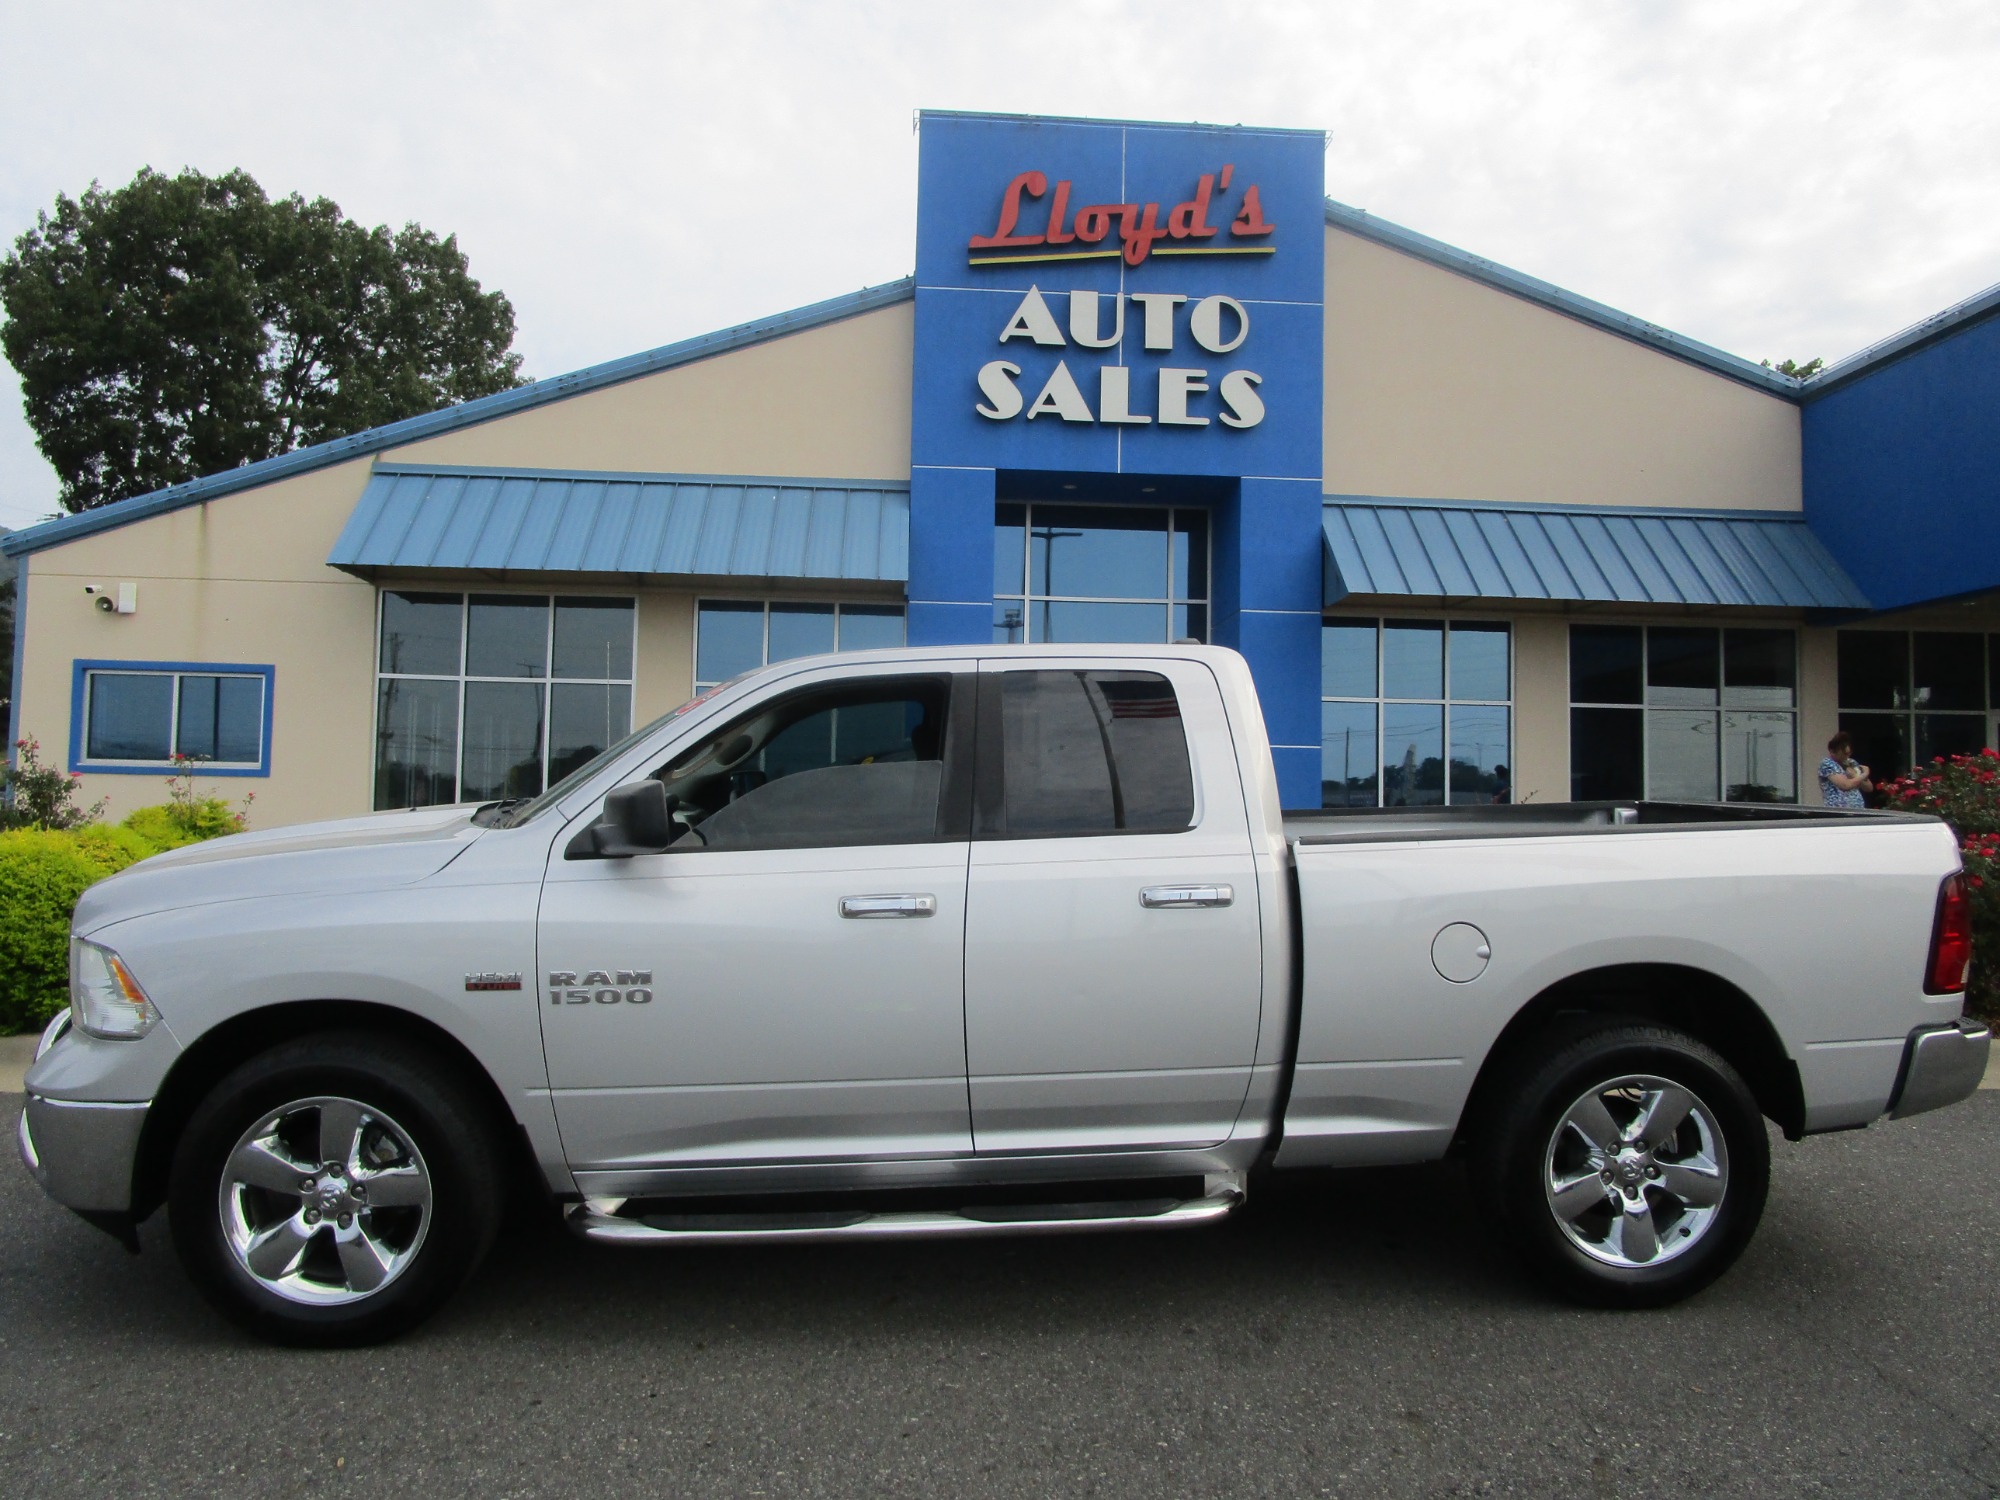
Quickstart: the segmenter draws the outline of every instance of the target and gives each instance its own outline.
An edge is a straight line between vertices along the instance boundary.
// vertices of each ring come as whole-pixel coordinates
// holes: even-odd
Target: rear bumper
[[[1890,1118],[1905,1118],[1961,1101],[1977,1089],[1986,1072],[1991,1044],[1991,1030],[1983,1024],[1963,1018],[1945,1026],[1918,1029],[1908,1037],[1899,1081],[1890,1106]]]
[[[22,1160],[51,1199],[84,1213],[126,1213],[131,1209],[133,1174],[148,1103],[80,1103],[51,1100],[30,1094],[19,1123],[18,1139]]]

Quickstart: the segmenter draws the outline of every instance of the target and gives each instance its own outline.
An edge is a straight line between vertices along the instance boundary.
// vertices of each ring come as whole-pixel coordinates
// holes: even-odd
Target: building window
[[[1209,529],[1207,513],[1199,509],[1008,503],[997,506],[994,586],[996,643],[1167,642],[1208,639]]]
[[[204,775],[268,776],[273,668],[267,665],[138,662],[79,660],[73,664],[70,769],[113,774],[156,774],[173,769],[178,757],[198,762]]]
[[[1505,622],[1332,618],[1322,624],[1322,806],[1394,806],[1491,804],[1511,801],[1511,635]]]
[[[2000,638],[1969,632],[1922,632],[1857,630],[1838,632],[1839,727],[1854,738],[1856,757],[1882,777],[1903,774],[1938,758],[1975,751],[1996,741],[1991,716],[2000,710],[2000,687],[1992,679],[2000,670]]]
[[[1675,626],[1573,625],[1570,631],[1570,738],[1571,796],[1577,800],[1651,799],[1694,801],[1789,802],[1797,801],[1797,638],[1793,630]]]
[[[905,645],[905,607],[900,604],[876,604],[739,600],[701,600],[697,609],[695,688],[699,693],[741,674],[775,662],[813,654],[899,647]]]
[[[631,719],[635,609],[631,598],[384,591],[381,596],[376,733],[375,806],[380,809],[533,796],[629,733]]]

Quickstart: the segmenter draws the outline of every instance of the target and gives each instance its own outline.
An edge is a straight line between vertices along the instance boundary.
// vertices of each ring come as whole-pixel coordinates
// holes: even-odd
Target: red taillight
[[[1965,990],[1972,956],[1972,930],[1971,909],[1964,876],[1955,874],[1946,879],[1940,890],[1925,984],[1925,993],[1948,994]]]

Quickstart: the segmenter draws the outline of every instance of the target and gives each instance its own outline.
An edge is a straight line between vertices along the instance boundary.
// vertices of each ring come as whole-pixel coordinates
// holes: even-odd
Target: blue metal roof
[[[1326,602],[1334,603],[1352,594],[1866,610],[1868,601],[1801,518],[1749,512],[1595,510],[1578,507],[1426,502],[1334,497],[1324,507]]]
[[[327,561],[348,570],[455,570],[906,581],[908,574],[908,485],[832,480],[482,469],[451,466],[378,465]]]
[[[21,555],[166,512],[390,449],[737,349],[851,317],[914,298],[914,278],[907,278],[600,364],[371,429],[14,532],[0,540],[0,554]]]

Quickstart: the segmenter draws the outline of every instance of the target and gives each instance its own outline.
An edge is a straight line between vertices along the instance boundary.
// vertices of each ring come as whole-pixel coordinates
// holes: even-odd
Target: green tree
[[[172,178],[146,168],[126,187],[108,191],[94,183],[78,200],[62,195],[0,262],[0,349],[21,376],[26,417],[62,481],[61,503],[73,513],[520,384],[512,306],[501,292],[484,292],[455,241],[409,223],[398,233],[349,221],[332,201],[291,196],[274,202],[240,169],[214,178],[187,169]]]
[[[1809,379],[1824,369],[1825,361],[1820,357],[1815,357],[1802,363],[1788,358],[1780,361],[1774,366],[1768,358],[1760,361],[1764,367],[1773,369],[1780,374],[1801,380]]]

